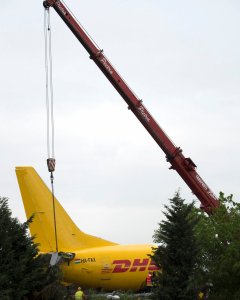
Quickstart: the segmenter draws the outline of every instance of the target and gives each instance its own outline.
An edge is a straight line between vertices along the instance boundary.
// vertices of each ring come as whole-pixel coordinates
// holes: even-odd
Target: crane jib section
[[[90,57],[104,74],[128,105],[128,107],[134,114],[146,129],[166,155],[166,159],[171,165],[170,169],[176,170],[192,191],[197,197],[200,200],[202,209],[208,213],[210,213],[219,206],[219,202],[217,198],[200,176],[196,171],[196,166],[190,158],[185,158],[180,148],[176,147],[167,135],[157,123],[143,104],[141,99],[136,96],[116,70],[104,54],[103,50],[98,47],[92,40],[83,28],[73,16],[65,5],[59,0],[47,0],[42,3],[47,10],[52,6],[73,33],[89,54]]]

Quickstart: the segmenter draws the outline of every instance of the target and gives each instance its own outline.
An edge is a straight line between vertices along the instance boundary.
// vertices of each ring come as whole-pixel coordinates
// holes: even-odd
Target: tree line
[[[210,216],[194,206],[194,203],[186,204],[185,200],[181,198],[178,191],[170,201],[170,205],[165,207],[164,215],[165,219],[161,222],[153,237],[158,246],[154,250],[153,258],[161,271],[156,274],[155,283],[155,299],[168,300],[208,299],[215,300],[240,300],[240,204],[235,202],[232,195],[226,196],[222,193],[219,194],[220,207]]]
[[[159,224],[153,235],[154,247],[151,255],[155,263],[159,268],[159,272],[154,274],[152,295],[152,299],[167,300],[193,300],[198,299],[221,300],[240,300],[240,204],[234,201],[232,195],[226,196],[221,192],[219,196],[220,207],[210,216],[195,207],[195,203],[187,203],[177,191],[164,208],[164,218]],[[29,224],[35,221],[33,217],[23,224],[13,217],[8,205],[8,198],[0,197],[0,300],[21,299],[67,299],[67,289],[61,283],[61,273],[58,266],[49,267],[49,256],[39,254],[38,247],[34,242],[34,237],[30,237],[28,230]]]

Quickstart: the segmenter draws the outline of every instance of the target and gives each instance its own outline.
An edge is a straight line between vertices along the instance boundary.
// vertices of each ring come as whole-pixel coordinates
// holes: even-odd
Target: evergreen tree
[[[158,248],[153,248],[153,253],[152,258],[160,269],[155,278],[155,284],[154,295],[156,299],[167,300],[181,300],[196,299],[196,291],[193,282],[193,278],[197,264],[198,247],[194,235],[194,229],[198,221],[196,216],[192,214],[193,203],[186,205],[177,191],[174,197],[170,200],[171,206],[165,206],[166,212],[164,212],[166,219],[159,224],[159,228],[155,232],[153,237],[155,243],[159,244]]]
[[[22,224],[15,218],[12,218],[10,210],[8,206],[8,198],[0,198],[0,300],[22,299],[42,290],[48,283],[56,280],[56,276],[52,276],[52,272],[47,272],[46,256],[38,255],[37,245],[33,243],[33,238],[29,237],[28,232],[28,226],[32,219]]]
[[[203,285],[207,282],[211,282],[213,285],[209,299],[218,300],[223,300],[227,299],[236,300],[240,300],[240,216],[240,203],[235,202],[232,195],[226,196],[221,192],[219,196],[220,206],[215,210],[213,215],[209,216],[204,213],[197,210],[194,212],[199,216],[200,220],[196,227],[195,234],[198,240],[200,246],[198,278],[199,286]]]

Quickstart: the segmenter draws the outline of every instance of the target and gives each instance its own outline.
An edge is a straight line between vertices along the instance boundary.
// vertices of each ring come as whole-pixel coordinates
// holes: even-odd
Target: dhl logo
[[[154,263],[152,260],[145,258],[147,259],[134,259],[133,262],[130,260],[114,260],[112,264],[116,266],[113,269],[112,273],[121,273],[129,271],[129,272],[144,271],[148,270],[149,271],[153,272],[158,270],[158,268]]]

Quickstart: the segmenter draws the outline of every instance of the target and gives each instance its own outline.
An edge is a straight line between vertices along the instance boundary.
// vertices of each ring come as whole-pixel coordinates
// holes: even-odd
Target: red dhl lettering
[[[144,259],[134,259],[133,262],[130,260],[114,260],[112,264],[116,266],[113,269],[112,273],[120,273],[130,271],[128,272],[144,271],[148,270],[149,271],[157,271],[158,269],[158,268],[154,263],[152,260],[146,258]]]
[[[129,260],[115,260],[114,259],[113,264],[117,264],[116,265],[114,268],[112,273],[119,273],[128,271],[131,265],[131,261]]]
[[[149,260],[150,259],[143,259],[141,262],[141,259],[135,259],[133,262],[133,264],[130,270],[130,272],[136,272],[139,266],[139,271],[145,271],[147,266],[148,266]]]

